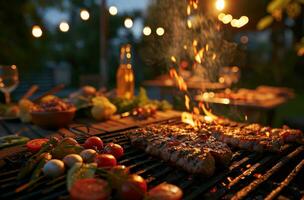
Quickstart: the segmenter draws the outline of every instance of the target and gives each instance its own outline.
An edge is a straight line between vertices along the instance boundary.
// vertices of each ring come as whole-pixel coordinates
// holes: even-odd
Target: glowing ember
[[[259,173],[255,173],[253,176],[256,178],[261,178],[262,176],[263,175]]]

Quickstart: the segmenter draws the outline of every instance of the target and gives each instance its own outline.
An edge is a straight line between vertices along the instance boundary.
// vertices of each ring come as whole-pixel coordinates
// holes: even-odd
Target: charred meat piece
[[[133,145],[145,150],[149,154],[159,157],[166,161],[170,162],[190,173],[198,173],[206,176],[210,176],[214,173],[215,167],[215,162],[224,165],[228,165],[232,157],[232,153],[229,147],[224,143],[217,140],[206,130],[199,131],[185,125],[170,126],[168,125],[156,125],[143,128],[141,128],[128,132],[127,135],[130,139]]]

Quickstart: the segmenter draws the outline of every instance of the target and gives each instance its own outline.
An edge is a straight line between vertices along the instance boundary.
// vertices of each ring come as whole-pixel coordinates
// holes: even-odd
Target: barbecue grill
[[[98,136],[105,142],[110,142],[114,141],[125,148],[125,154],[118,162],[129,167],[131,172],[140,175],[146,179],[150,188],[163,182],[167,182],[175,184],[184,190],[184,200],[205,199],[277,199],[303,199],[304,195],[304,147],[300,145],[286,145],[281,154],[267,153],[251,153],[247,151],[234,150],[232,162],[228,168],[218,167],[214,175],[208,178],[189,174],[178,168],[147,154],[143,151],[131,146],[129,139],[125,136],[124,131],[129,131],[133,128],[111,132],[107,132],[90,127],[76,127],[71,129],[72,133],[77,134],[77,141],[84,142],[85,138],[83,134],[93,134]],[[28,155],[25,152],[12,155],[6,158],[4,163],[0,163],[1,168],[0,173],[0,199],[68,199],[69,195],[66,189],[66,176],[62,176],[52,180],[43,177],[32,187],[21,192],[15,192],[16,188],[27,181],[16,181],[16,177],[20,167]],[[179,118],[173,118],[159,122],[156,124],[169,124],[173,125],[182,123]]]

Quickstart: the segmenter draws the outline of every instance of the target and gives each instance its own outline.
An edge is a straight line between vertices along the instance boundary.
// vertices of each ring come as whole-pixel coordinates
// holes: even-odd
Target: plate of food
[[[16,104],[0,104],[0,120],[17,120],[19,119],[19,115],[20,111],[19,106]]]

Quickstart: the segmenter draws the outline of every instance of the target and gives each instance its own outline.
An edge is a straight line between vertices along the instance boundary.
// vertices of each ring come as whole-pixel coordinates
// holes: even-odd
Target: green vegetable
[[[33,181],[37,179],[37,177],[38,179],[42,171],[43,166],[45,165],[47,161],[48,161],[52,158],[51,154],[47,153],[44,153],[43,152],[42,157],[38,164],[33,172],[30,180]]]
[[[46,156],[42,153],[49,152],[58,144],[58,139],[56,138],[50,138],[50,140],[42,146],[42,148],[37,153],[30,157],[30,159],[26,162],[25,166],[21,169],[17,177],[18,180],[20,180],[24,178],[30,174],[38,164],[40,161],[40,160],[44,158]]]
[[[64,144],[60,144],[58,145],[53,149],[52,154],[55,157],[53,158],[62,159],[67,155],[72,154],[78,154],[83,150],[85,149],[83,147],[79,145]]]
[[[164,100],[160,101],[156,100],[151,100],[147,95],[147,93],[145,89],[141,87],[139,90],[139,91],[138,95],[131,100],[124,99],[120,98],[116,98],[112,99],[112,103],[117,107],[117,111],[118,113],[122,113],[130,111],[138,107],[142,107],[146,106],[155,107],[158,109],[156,110],[167,110],[172,109],[172,106],[168,101]]]
[[[28,141],[31,140],[27,137],[15,135],[8,135],[10,136],[6,136],[0,137],[0,149],[3,148],[7,147],[12,146],[23,144],[24,144]]]
[[[70,190],[73,185],[77,180],[87,178],[93,178],[95,174],[96,168],[97,167],[96,163],[85,164],[81,164],[77,163],[68,171],[67,178],[67,189]]]
[[[117,110],[116,106],[109,101],[106,97],[102,96],[99,96],[92,99],[93,105],[92,109],[91,110],[92,117],[96,120],[100,121],[102,120],[106,120],[110,118]]]

